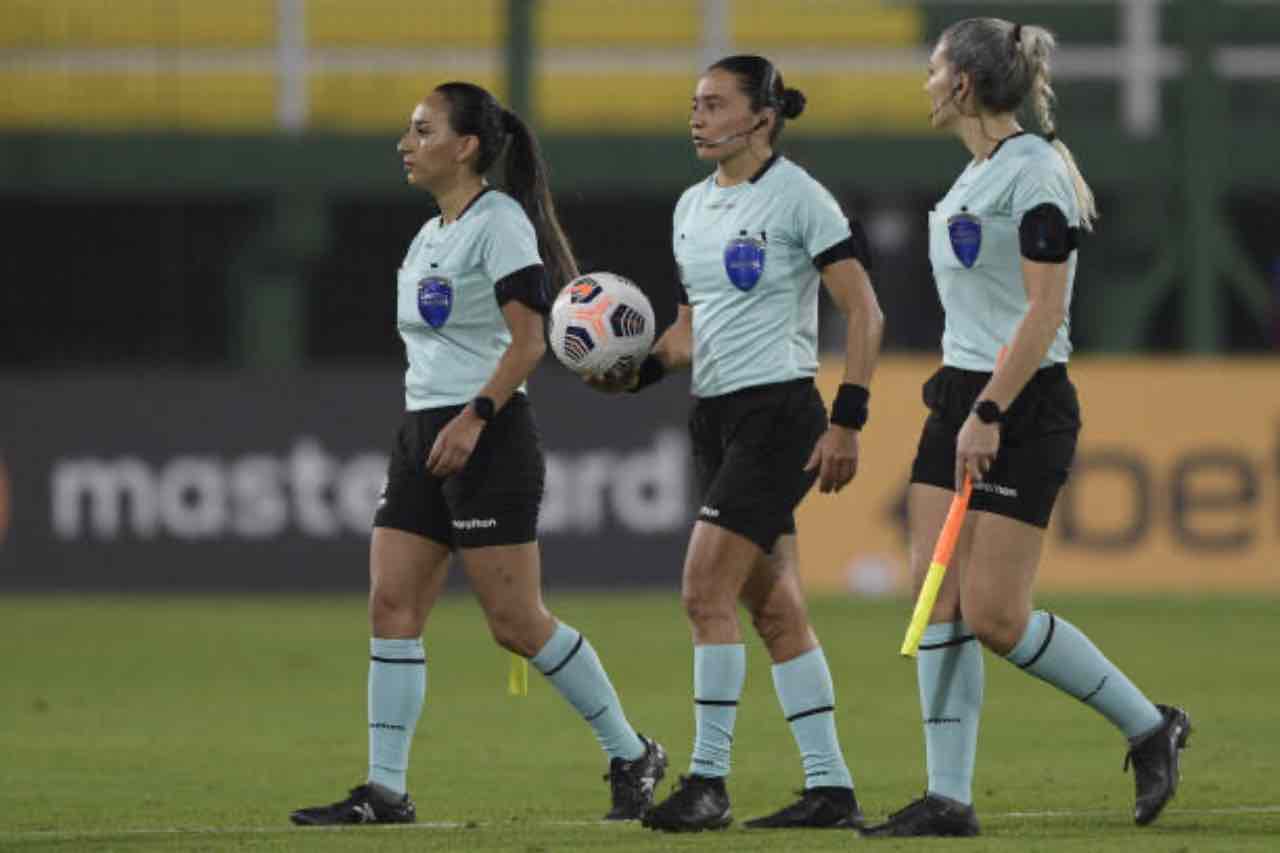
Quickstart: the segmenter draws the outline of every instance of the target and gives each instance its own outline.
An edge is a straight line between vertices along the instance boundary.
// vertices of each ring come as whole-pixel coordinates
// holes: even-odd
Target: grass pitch
[[[328,830],[293,828],[286,819],[291,808],[336,799],[365,778],[365,684],[368,650],[363,598],[83,599],[51,595],[0,600],[0,850],[448,850],[452,851],[725,850],[1201,851],[1280,850],[1280,739],[1275,735],[1280,686],[1274,652],[1276,601],[1225,599],[1116,600],[1064,599],[1044,602],[1084,629],[1153,699],[1187,706],[1195,724],[1178,797],[1154,826],[1140,830],[1131,823],[1132,777],[1121,773],[1124,745],[1117,732],[1090,710],[988,654],[986,699],[975,791],[985,835],[969,841],[869,841],[847,832],[724,832],[674,837],[597,821],[608,805],[603,758],[587,727],[535,672],[526,699],[505,696],[507,656],[490,642],[479,610],[469,597],[449,597],[428,625],[429,695],[415,743],[409,781],[422,821],[417,826]],[[813,617],[836,678],[839,730],[865,812],[875,820],[918,795],[925,784],[914,666],[897,655],[909,604],[828,599],[813,602]],[[597,647],[637,728],[662,740],[672,756],[669,782],[687,767],[692,738],[691,657],[688,634],[675,594],[549,595],[557,616],[583,630]],[[802,783],[798,756],[773,694],[767,658],[754,639],[748,645],[748,679],[738,719],[730,789],[738,822],[781,806]]]

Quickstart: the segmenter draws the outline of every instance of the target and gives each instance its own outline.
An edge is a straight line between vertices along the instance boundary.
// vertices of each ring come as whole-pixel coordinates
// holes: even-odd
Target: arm
[[[854,258],[845,258],[824,267],[821,274],[823,283],[835,304],[846,318],[847,330],[844,374],[842,384],[868,389],[878,358],[884,327],[884,318],[868,275],[862,263]],[[832,423],[815,448],[804,470],[818,469],[820,490],[824,493],[838,492],[856,475],[858,456],[858,437],[860,428]]]
[[[994,401],[1002,412],[1007,410],[1038,369],[1066,315],[1067,262],[1039,262],[1023,258],[1021,262],[1024,288],[1030,305],[1006,349],[1005,355],[977,399]],[[960,489],[966,472],[975,480],[981,480],[994,460],[999,448],[1000,436],[999,423],[985,424],[970,412],[957,439],[956,472],[956,489]]]
[[[651,354],[661,362],[665,370],[683,369],[692,366],[692,307],[687,304],[678,304],[676,320],[664,331],[651,350]]]
[[[868,388],[879,356],[884,326],[884,317],[867,273],[862,264],[856,259],[843,259],[826,267],[822,272],[823,284],[836,306],[846,318],[846,348],[843,382]]]
[[[495,411],[500,410],[535,368],[545,352],[545,344],[542,315],[522,302],[512,298],[500,308],[513,340],[501,357],[492,375],[478,395],[494,400]],[[473,451],[486,422],[476,414],[473,404],[469,404],[439,432],[428,457],[427,468],[435,476],[446,477],[462,469]]]

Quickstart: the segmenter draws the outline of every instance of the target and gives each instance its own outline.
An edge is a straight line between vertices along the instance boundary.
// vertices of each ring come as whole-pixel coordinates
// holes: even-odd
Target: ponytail
[[[1064,160],[1074,185],[1083,228],[1092,232],[1093,224],[1099,215],[1094,194],[1085,179],[1072,153],[1062,140],[1057,138],[1053,109],[1057,100],[1050,81],[1049,56],[1055,45],[1055,40],[1049,32],[1041,27],[1016,25],[1015,30],[1015,47],[1031,72],[1031,90],[1030,95],[1033,111],[1040,127],[1046,138]]]
[[[578,267],[568,240],[558,220],[547,181],[547,168],[534,134],[517,114],[502,107],[489,91],[471,83],[454,81],[440,85],[436,89],[450,104],[449,120],[452,130],[459,135],[475,135],[479,147],[472,167],[479,175],[485,175],[502,156],[504,174],[501,188],[519,203],[534,226],[550,289],[553,294],[578,275]]]
[[[974,82],[976,95],[983,108],[992,113],[1018,112],[1029,100],[1038,123],[1046,138],[1063,159],[1073,182],[1083,228],[1090,230],[1098,215],[1095,198],[1071,152],[1057,136],[1053,112],[1055,97],[1050,80],[1050,56],[1057,45],[1054,36],[1043,27],[1019,24],[993,17],[976,17],[962,20],[950,25],[939,39],[945,44],[947,57],[956,71],[970,73]]]
[[[569,241],[558,219],[548,182],[548,170],[536,138],[524,121],[515,112],[503,109],[502,114],[502,126],[509,139],[505,152],[503,168],[504,177],[502,189],[520,204],[534,225],[551,292],[555,293],[580,273]]]

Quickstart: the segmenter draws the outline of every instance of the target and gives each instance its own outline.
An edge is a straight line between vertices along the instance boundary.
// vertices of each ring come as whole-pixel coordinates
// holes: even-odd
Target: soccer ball
[[[621,276],[605,271],[580,276],[569,283],[557,297],[551,309],[549,338],[552,350],[559,361],[571,370],[581,375],[603,375],[611,372],[626,373],[639,366],[653,344],[655,329],[654,313],[648,298],[635,284]]]

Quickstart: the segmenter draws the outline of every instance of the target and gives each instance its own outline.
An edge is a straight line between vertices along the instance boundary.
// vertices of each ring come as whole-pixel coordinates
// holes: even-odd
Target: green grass
[[[286,824],[290,808],[334,799],[363,779],[366,752],[365,699],[367,640],[363,599],[97,599],[16,596],[0,603],[0,850],[685,850],[844,850],[856,845],[888,850],[1135,851],[1275,850],[1280,832],[1280,746],[1275,735],[1280,686],[1273,652],[1277,600],[1064,600],[1047,602],[1080,626],[1156,700],[1186,705],[1195,724],[1179,796],[1156,825],[1140,831],[1130,821],[1132,778],[1120,772],[1124,749],[1120,736],[1091,711],[990,656],[976,790],[985,835],[979,840],[919,843],[870,842],[846,833],[717,833],[679,838],[595,822],[606,808],[603,759],[588,729],[535,673],[527,699],[505,696],[506,655],[490,643],[479,610],[469,597],[449,598],[433,617],[427,633],[430,678],[427,707],[418,729],[409,781],[424,825],[407,828],[302,831]],[[905,602],[814,601],[813,615],[837,681],[840,732],[865,811],[877,818],[919,794],[924,777],[914,666],[896,656],[906,614]],[[560,617],[586,632],[598,648],[637,727],[662,739],[672,755],[672,777],[687,766],[692,734],[691,647],[675,593],[554,596],[549,601]],[[765,654],[752,641],[730,787],[739,820],[778,807],[801,782],[798,757],[775,700]]]

